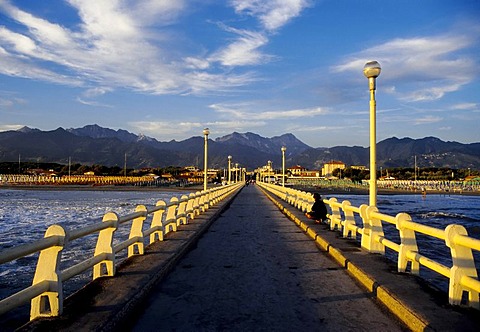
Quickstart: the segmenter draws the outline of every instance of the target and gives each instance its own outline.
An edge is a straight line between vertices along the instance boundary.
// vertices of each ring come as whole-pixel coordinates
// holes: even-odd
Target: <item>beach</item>
[[[197,184],[190,186],[145,186],[123,185],[33,185],[11,184],[1,184],[0,189],[21,190],[40,190],[73,191],[141,191],[164,192],[182,192],[187,193],[201,191],[203,190],[203,184]],[[368,187],[363,188],[355,187],[346,187],[344,188],[336,186],[329,187],[307,186],[289,186],[292,188],[309,192],[317,192],[324,196],[330,196],[338,194],[368,195],[369,191]],[[377,194],[382,195],[421,195],[423,191],[417,190],[407,190],[399,188],[377,188]],[[444,195],[457,195],[480,196],[480,191],[461,191],[427,190],[425,194]],[[209,185],[209,188],[214,187]]]
[[[185,187],[175,186],[141,186],[123,185],[119,186],[111,185],[40,185],[15,185],[9,184],[7,185],[0,185],[0,190],[4,189],[15,190],[34,190],[79,191],[137,191],[168,192],[194,192],[203,190],[203,185],[183,186]]]

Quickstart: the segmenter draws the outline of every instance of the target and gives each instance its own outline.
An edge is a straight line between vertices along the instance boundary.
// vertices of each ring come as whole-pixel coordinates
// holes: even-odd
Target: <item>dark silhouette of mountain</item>
[[[378,143],[377,148],[377,154],[381,154],[384,167],[392,167],[399,164],[406,164],[413,167],[415,162],[413,158],[417,157],[417,165],[420,167],[426,167],[430,166],[456,168],[478,168],[480,159],[480,143],[476,143],[464,144],[456,142],[446,142],[434,137],[426,137],[422,139],[418,139],[404,138],[400,139],[393,137]]]
[[[248,132],[243,134],[235,132],[233,133],[216,139],[215,142],[224,143],[233,146],[237,146],[241,145],[250,147],[262,152],[270,154],[276,154],[281,153],[281,146],[287,146],[286,156],[293,156],[306,150],[311,147],[300,141],[292,134],[286,134],[270,138],[266,138],[256,134]]]
[[[70,128],[65,130],[77,136],[81,136],[95,138],[116,138],[124,142],[135,142],[139,140],[140,137],[125,130],[120,129],[116,131],[112,129],[106,128],[101,127],[95,124],[93,125],[87,125],[81,128]]]
[[[434,137],[429,137],[418,139],[404,138],[400,139],[393,137],[377,143],[377,166],[386,168],[389,167],[415,167],[415,157],[417,158],[417,167],[437,167],[460,168],[471,168],[478,169],[480,165],[480,143],[476,143],[464,144],[456,142],[446,142]],[[293,161],[305,167],[314,169],[319,168],[326,162],[333,160],[338,160],[350,165],[368,165],[370,152],[369,148],[357,146],[350,147],[344,146],[336,146],[338,147],[326,148],[309,149],[299,154]]]
[[[17,130],[20,132],[28,133],[35,132],[40,132],[40,130],[35,128],[30,128],[26,126],[23,127]]]
[[[200,136],[192,137],[182,141],[161,142],[143,135],[136,135],[124,130],[114,130],[94,125],[90,125],[82,128],[65,130],[61,128],[51,131],[43,131],[26,127],[13,131],[0,132],[0,161],[18,161],[19,155],[23,161],[67,163],[69,158],[76,163],[123,167],[126,155],[128,168],[179,166],[195,165],[203,169],[204,138]],[[286,161],[287,166],[301,165],[309,169],[320,169],[324,163],[337,159],[349,165],[369,165],[369,148],[357,146],[339,146],[328,148],[313,148],[300,141],[292,133],[270,138],[266,138],[254,133],[235,133],[209,141],[209,167],[224,168],[228,165],[228,154],[233,157],[232,162],[250,170],[272,161],[275,168],[281,168],[281,146],[287,146]],[[419,139],[404,138],[400,139],[393,137],[377,143],[377,167],[413,167],[415,155],[418,167],[480,168],[480,143],[463,144],[456,142],[446,142],[434,137]]]
[[[123,167],[126,153],[129,167],[149,167],[160,160],[167,165],[175,165],[178,159],[176,155],[166,151],[159,150],[144,144],[123,142],[117,138],[95,138],[84,136],[78,136],[63,129],[59,128],[52,131],[16,131],[0,132],[0,161],[11,161],[18,160],[19,154],[24,161],[33,161],[67,163],[70,156],[74,163],[89,164],[99,164],[109,166],[119,166]]]

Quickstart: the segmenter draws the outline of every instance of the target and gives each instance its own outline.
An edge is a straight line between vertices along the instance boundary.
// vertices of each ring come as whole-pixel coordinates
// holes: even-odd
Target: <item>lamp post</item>
[[[416,187],[417,175],[417,159],[415,154],[414,159],[414,181]]]
[[[268,160],[270,161],[267,161],[267,175],[264,179],[264,182],[270,182],[272,174],[273,174],[274,177],[274,174],[272,165],[272,161]]]
[[[281,148],[282,154],[282,186],[285,187],[285,158],[286,146],[282,146]]]
[[[206,192],[207,188],[207,183],[208,179],[207,175],[208,171],[208,136],[210,132],[208,128],[206,128],[203,130],[204,138],[204,189]]]
[[[235,163],[235,182],[238,182],[238,170],[239,164],[237,163]]]
[[[124,177],[126,177],[127,173],[127,153],[125,153],[124,158]]]
[[[376,103],[375,98],[376,82],[376,78],[380,75],[381,69],[380,64],[376,61],[370,61],[365,64],[363,71],[364,75],[368,78],[369,82],[370,98],[370,170],[369,193],[369,206],[376,206],[377,202],[377,192],[376,169]]]
[[[231,163],[232,157],[230,154],[228,157],[228,184],[231,184]]]

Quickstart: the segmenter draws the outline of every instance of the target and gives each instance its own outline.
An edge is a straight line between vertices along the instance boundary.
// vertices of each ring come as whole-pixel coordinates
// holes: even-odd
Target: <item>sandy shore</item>
[[[80,185],[0,185],[0,190],[4,189],[15,190],[41,190],[64,191],[135,191],[170,192],[194,192],[203,190],[203,185],[199,185],[184,187],[170,186],[172,187],[158,187],[136,186],[118,186],[108,185],[102,186]]]

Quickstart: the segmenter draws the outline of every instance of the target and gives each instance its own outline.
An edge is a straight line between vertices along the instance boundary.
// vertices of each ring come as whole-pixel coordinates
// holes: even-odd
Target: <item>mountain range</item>
[[[186,166],[194,165],[203,168],[204,138],[198,135],[181,141],[162,142],[144,135],[137,135],[121,129],[115,130],[94,125],[88,125],[81,128],[58,129],[47,131],[25,127],[15,131],[0,132],[0,161],[17,161],[20,157],[22,161],[53,162],[68,164],[69,157],[73,163],[90,164],[99,164],[107,166],[123,166],[127,157],[127,168]],[[314,148],[302,142],[292,134],[288,134],[267,138],[254,133],[239,133],[235,132],[209,141],[208,149],[209,157],[209,167],[220,168],[228,167],[227,155],[232,155],[232,162],[251,169],[264,165],[270,160],[276,168],[281,168],[282,160],[281,146],[286,146],[286,166],[299,165],[311,169],[320,169],[324,163],[334,160],[341,161],[348,165],[369,165],[369,148],[358,146],[339,146],[328,148],[324,147]],[[377,143],[377,166],[386,168],[391,167],[414,167],[416,157],[418,167],[480,168],[480,143],[465,144],[456,142],[446,142],[434,137],[426,137],[421,139],[401,138],[392,137]]]

